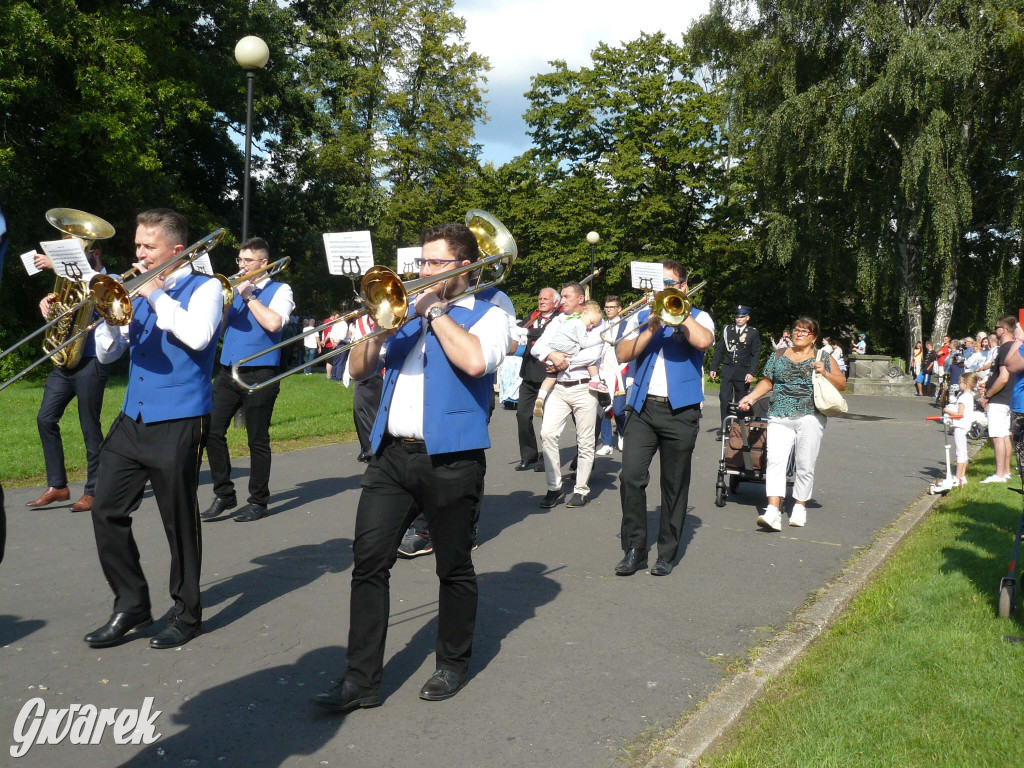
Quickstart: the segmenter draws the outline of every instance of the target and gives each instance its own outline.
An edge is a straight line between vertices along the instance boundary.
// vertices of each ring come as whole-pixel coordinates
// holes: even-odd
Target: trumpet
[[[692,308],[691,296],[706,286],[706,280],[685,292],[674,288],[666,288],[661,291],[648,293],[645,297],[629,305],[620,315],[619,322],[625,322],[644,309],[650,307],[652,317],[656,317],[665,325],[680,326],[689,315]],[[613,332],[618,324],[602,332],[601,339],[614,347],[627,338],[639,333],[649,325],[650,318],[616,340],[613,336]]]
[[[140,274],[134,268],[117,278],[98,273],[90,280],[88,295],[78,304],[74,305],[1,353],[2,359],[35,337],[45,332],[64,317],[79,310],[82,304],[92,301],[96,312],[100,317],[65,340],[59,346],[47,350],[47,354],[40,358],[0,385],[0,391],[19,380],[55,354],[87,335],[103,321],[118,327],[128,325],[133,317],[132,303],[141,288],[158,277],[165,277],[206,254],[220,242],[226,231],[222,228],[209,234],[164,264]]]
[[[470,274],[471,287],[449,300],[472,295],[496,286],[504,281],[517,257],[518,251],[513,237],[498,219],[485,211],[472,209],[465,216],[466,225],[473,232],[484,259],[428,277],[403,282],[395,271],[383,266],[375,266],[368,270],[360,284],[360,301],[367,308],[355,310],[237,361],[232,366],[232,378],[240,386],[251,393],[271,385],[308,367],[327,360],[371,339],[397,329],[409,319],[409,310],[419,295],[440,284],[464,274]],[[377,328],[369,334],[317,357],[308,363],[304,362],[261,383],[251,385],[240,378],[239,369],[250,361],[321,331],[338,322],[347,322],[362,314],[368,314]],[[484,271],[489,269],[493,273],[490,280],[484,281]]]

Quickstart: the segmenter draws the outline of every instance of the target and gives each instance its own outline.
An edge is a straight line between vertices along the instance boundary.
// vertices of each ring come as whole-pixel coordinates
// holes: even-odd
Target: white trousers
[[[556,383],[545,401],[541,431],[542,450],[544,455],[546,476],[549,491],[561,490],[562,482],[559,440],[571,415],[574,415],[579,455],[574,492],[585,497],[589,494],[589,478],[595,458],[595,434],[597,410],[597,400],[585,383],[567,387]]]
[[[767,445],[768,461],[766,471],[766,495],[770,497],[777,496],[784,499],[786,495],[786,472],[790,455],[795,450],[794,500],[807,501],[812,496],[815,465],[827,418],[816,411],[800,417],[769,417],[767,431]]]

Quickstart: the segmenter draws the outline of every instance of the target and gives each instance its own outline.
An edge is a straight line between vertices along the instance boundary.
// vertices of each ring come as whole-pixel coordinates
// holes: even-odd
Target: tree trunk
[[[955,304],[958,290],[957,271],[959,253],[952,253],[944,271],[943,279],[935,305],[935,314],[932,333],[933,344],[938,348],[943,338],[947,334]]]
[[[914,215],[911,211],[902,210],[896,223],[897,241],[904,286],[903,320],[905,335],[908,370],[913,361],[913,350],[916,343],[923,340],[923,327],[920,282],[920,259],[919,238]]]

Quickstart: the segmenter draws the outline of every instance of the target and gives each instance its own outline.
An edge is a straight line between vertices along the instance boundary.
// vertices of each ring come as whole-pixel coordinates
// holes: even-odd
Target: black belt
[[[556,384],[567,387],[578,386],[576,385],[582,384],[589,383],[590,379],[582,379],[580,380],[556,381]]]
[[[652,395],[647,395],[645,399],[651,401],[662,403],[671,403],[668,397]]]
[[[386,434],[387,441],[409,452],[426,452],[425,440],[410,438],[398,437]]]

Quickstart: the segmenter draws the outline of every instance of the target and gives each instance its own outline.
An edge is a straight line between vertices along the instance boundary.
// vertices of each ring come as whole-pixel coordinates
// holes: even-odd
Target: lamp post
[[[590,245],[590,253],[591,257],[590,266],[590,275],[593,275],[595,268],[595,257],[596,245],[600,239],[600,234],[596,231],[591,231],[587,234],[586,239]],[[587,289],[587,298],[589,301],[590,295],[590,285],[588,282]]]
[[[255,70],[262,68],[268,63],[270,54],[267,44],[260,38],[256,36],[246,36],[236,44],[234,52],[237,63],[246,70],[247,84],[247,101],[245,143],[245,167],[243,185],[243,199],[242,242],[248,240],[248,218],[250,194],[249,189],[250,179],[252,118],[254,85],[255,81]]]

